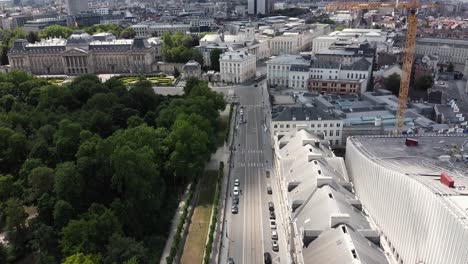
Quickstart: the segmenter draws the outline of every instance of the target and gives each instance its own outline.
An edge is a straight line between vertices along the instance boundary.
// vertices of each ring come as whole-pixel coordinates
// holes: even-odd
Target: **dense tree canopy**
[[[166,62],[185,63],[190,60],[194,60],[198,62],[203,66],[203,57],[201,53],[197,50],[193,48],[199,44],[199,40],[198,36],[192,35],[185,35],[181,33],[176,33],[172,35],[166,33],[162,36],[163,44],[163,56]]]
[[[433,80],[432,76],[426,75],[424,75],[415,80],[415,88],[419,90],[425,91],[432,87],[433,85]]]
[[[39,38],[46,38],[57,37],[67,38],[73,33],[73,29],[69,27],[58,25],[53,25],[45,28],[39,32]]]
[[[7,254],[8,263],[20,259],[28,253],[33,253],[38,263],[154,263],[158,260],[178,198],[188,182],[201,174],[206,162],[215,148],[214,142],[220,110],[226,108],[223,96],[209,89],[207,83],[194,79],[188,81],[184,96],[170,97],[156,95],[148,82],[140,81],[128,88],[115,78],[102,83],[95,75],[84,75],[76,78],[70,83],[59,87],[21,72],[13,71],[7,74],[0,75],[0,227],[9,231],[9,250],[0,249],[0,261],[3,254]],[[190,40],[173,39],[178,43]]]
[[[223,55],[223,50],[221,49],[214,49],[210,52],[210,56],[211,66],[212,70],[216,71],[220,71],[220,64],[219,60],[222,53]]]
[[[401,79],[400,75],[399,75],[395,73],[384,79],[384,84],[385,88],[393,93],[393,94],[398,96],[399,94],[400,85]]]

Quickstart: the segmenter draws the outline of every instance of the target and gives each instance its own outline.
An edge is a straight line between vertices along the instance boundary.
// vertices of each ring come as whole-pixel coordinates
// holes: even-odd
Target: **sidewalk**
[[[169,256],[173,241],[178,225],[180,221],[180,216],[182,215],[184,206],[189,194],[190,184],[186,189],[183,196],[182,197],[171,223],[170,232],[160,259],[160,264],[166,264],[166,257]]]

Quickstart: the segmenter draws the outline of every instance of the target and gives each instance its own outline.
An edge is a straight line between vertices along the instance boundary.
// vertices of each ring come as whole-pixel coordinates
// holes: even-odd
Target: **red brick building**
[[[308,91],[314,91],[320,93],[324,93],[347,94],[361,94],[361,89],[365,89],[365,87],[362,87],[362,82],[358,81],[344,80],[323,80],[311,79],[308,83]]]

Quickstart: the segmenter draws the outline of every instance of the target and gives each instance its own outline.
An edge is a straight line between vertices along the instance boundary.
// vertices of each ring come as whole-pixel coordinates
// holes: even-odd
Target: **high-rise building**
[[[80,13],[85,12],[89,10],[88,4],[88,0],[66,0],[66,8],[68,15],[76,15]]]
[[[248,14],[252,15],[261,14],[268,14],[271,10],[271,6],[272,0],[248,0]]]

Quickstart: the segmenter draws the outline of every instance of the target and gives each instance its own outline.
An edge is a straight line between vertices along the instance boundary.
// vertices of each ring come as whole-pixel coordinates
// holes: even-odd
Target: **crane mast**
[[[402,72],[398,102],[398,107],[396,117],[395,134],[401,134],[404,127],[404,121],[407,105],[410,81],[415,50],[417,27],[418,21],[416,12],[418,8],[433,8],[437,6],[432,4],[422,5],[417,1],[403,2],[396,1],[398,2],[335,2],[331,3],[326,6],[326,11],[341,10],[365,10],[388,9],[397,9],[408,10],[406,39]]]

